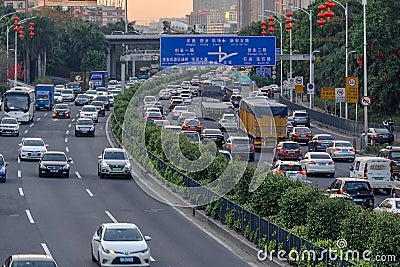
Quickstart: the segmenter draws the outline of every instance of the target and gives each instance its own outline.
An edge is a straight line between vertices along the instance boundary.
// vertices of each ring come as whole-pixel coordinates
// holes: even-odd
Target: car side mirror
[[[49,144],[45,144],[46,148],[47,147],[51,146]]]
[[[67,162],[70,163],[72,162],[72,159],[70,158],[68,158]]]
[[[8,166],[10,164],[7,162],[5,162],[5,166]]]
[[[354,171],[354,169],[353,165],[350,165],[349,168],[350,171]]]
[[[19,147],[22,147],[22,144],[18,144]]]
[[[144,236],[145,241],[151,241],[151,237],[149,236]]]
[[[326,192],[329,193],[333,192],[332,191],[330,188],[326,188]]]
[[[94,241],[99,242],[100,242],[100,237],[96,235],[94,235],[93,238]]]
[[[19,125],[21,125],[21,122],[18,122]],[[1,112],[1,108],[0,110]]]
[[[130,159],[128,160],[133,160],[133,157],[131,156],[127,157]]]
[[[102,157],[100,156],[102,155],[98,156],[98,158],[100,161]]]

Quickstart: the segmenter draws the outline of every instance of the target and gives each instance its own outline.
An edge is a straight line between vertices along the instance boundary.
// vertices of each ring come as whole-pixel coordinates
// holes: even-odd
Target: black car
[[[368,143],[372,145],[379,144],[383,144],[388,143],[390,146],[394,141],[394,135],[388,129],[384,128],[369,128],[367,131],[367,135]],[[362,136],[365,136],[365,133],[363,133]]]
[[[93,100],[94,101],[102,101],[104,105],[106,111],[109,111],[110,109],[110,105],[108,97],[105,95],[100,95],[96,96]]]
[[[208,139],[214,141],[218,147],[222,148],[222,147],[225,142],[224,136],[220,129],[213,129],[209,128],[207,129],[203,129],[203,130],[200,136],[201,140],[203,141]]]
[[[314,135],[311,141],[310,140],[308,144],[309,146],[309,151],[320,151],[325,152],[327,147],[329,146],[329,144],[335,139],[329,134],[318,134]]]
[[[83,106],[89,104],[90,100],[89,96],[85,94],[78,94],[76,98],[75,99],[74,104],[75,102],[75,106]]]
[[[101,101],[99,101],[95,100],[97,101],[93,101],[92,100],[91,105],[95,106],[98,112],[98,115],[101,116],[105,116],[105,107],[103,102]]]
[[[183,100],[179,99],[175,99],[177,100],[174,100],[170,103],[169,108],[170,112],[177,106],[181,105],[185,105],[184,104]]]
[[[56,104],[53,109],[52,116],[54,118],[70,118],[70,109],[68,105],[69,104]]]
[[[234,107],[235,108],[239,108],[239,104],[241,99],[242,99],[242,96],[238,95],[232,95],[230,99],[230,101]]]
[[[82,136],[90,136],[94,137],[95,133],[95,124],[92,119],[86,118],[82,118],[78,119],[74,125],[75,125],[75,137]]]
[[[39,174],[38,172],[39,177],[50,176],[55,176],[69,178],[70,166],[71,161],[72,163],[72,159],[68,158],[67,157],[65,153],[60,151],[48,151],[44,153],[39,162]]]
[[[329,197],[341,197],[348,200],[352,201],[355,205],[360,205],[367,208],[373,209],[375,203],[373,190],[368,181],[362,179],[352,178],[337,178],[327,187],[326,192],[332,195]]]

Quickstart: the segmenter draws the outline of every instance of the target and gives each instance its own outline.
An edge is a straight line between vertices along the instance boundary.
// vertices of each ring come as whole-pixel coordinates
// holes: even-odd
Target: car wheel
[[[104,174],[100,173],[99,177],[100,175],[100,179],[104,179],[105,178]]]
[[[38,175],[39,177],[43,177],[43,174],[39,171]]]
[[[395,190],[392,190],[391,194],[393,198],[397,198],[397,194],[396,194]]]
[[[64,177],[67,178],[69,178],[69,170],[65,175]]]
[[[0,182],[3,183],[7,182],[6,181],[6,178],[3,178]]]
[[[16,137],[19,137],[19,133],[20,132],[16,133]]]
[[[76,131],[75,133],[75,137],[78,137],[78,133]]]
[[[306,177],[310,177],[311,176],[311,172],[310,174],[307,169],[305,169],[306,175]]]
[[[94,137],[95,135],[94,131],[91,136]]]
[[[332,178],[332,176],[333,178],[335,174],[334,173],[330,173],[328,176]]]

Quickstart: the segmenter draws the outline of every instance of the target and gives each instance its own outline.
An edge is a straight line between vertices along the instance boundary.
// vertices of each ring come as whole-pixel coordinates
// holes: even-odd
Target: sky
[[[193,0],[128,0],[128,20],[131,21],[136,20],[136,24],[142,25],[147,24],[152,21],[157,21],[161,18],[170,17],[184,17],[188,14],[193,10]]]

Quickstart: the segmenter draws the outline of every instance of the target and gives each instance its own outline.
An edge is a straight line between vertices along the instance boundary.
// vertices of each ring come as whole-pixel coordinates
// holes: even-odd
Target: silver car
[[[102,154],[98,156],[98,175],[102,179],[108,176],[120,176],[128,178],[131,178],[131,169],[130,158],[124,149],[116,148],[105,148],[102,153]]]

